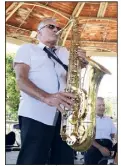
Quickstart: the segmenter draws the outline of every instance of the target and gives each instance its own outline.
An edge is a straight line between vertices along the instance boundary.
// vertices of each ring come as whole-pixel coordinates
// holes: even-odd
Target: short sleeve
[[[14,65],[14,63],[22,63],[26,64],[30,66],[31,59],[30,55],[31,57],[30,52],[30,44],[25,44],[21,46],[18,50],[15,57],[13,63],[13,67]]]
[[[111,121],[111,134],[116,134],[117,132],[117,130],[112,120]]]

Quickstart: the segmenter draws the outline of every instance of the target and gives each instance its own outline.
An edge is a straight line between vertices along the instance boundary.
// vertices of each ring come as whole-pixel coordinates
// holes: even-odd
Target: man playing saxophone
[[[61,105],[70,109],[73,104],[72,99],[76,97],[72,93],[64,92],[66,85],[66,77],[67,73],[63,66],[68,65],[68,61],[69,53],[65,47],[55,46],[59,36],[57,33],[60,29],[60,28],[55,20],[50,18],[44,20],[39,24],[37,32],[38,36],[39,43],[38,45],[32,44],[23,44],[18,51],[14,60],[14,67],[16,75],[16,79],[20,90],[21,96],[18,113],[21,132],[21,140],[22,144],[20,152],[17,160],[17,164],[22,165],[41,165],[47,163],[48,155],[50,155],[49,164],[54,165],[70,165],[74,164],[73,151],[61,138],[60,134],[61,112],[63,112]],[[80,49],[78,51],[78,55],[82,61],[82,64],[86,62],[85,57],[85,52]],[[53,47],[55,51],[53,53],[57,60],[53,59],[47,50],[50,50],[52,55]]]

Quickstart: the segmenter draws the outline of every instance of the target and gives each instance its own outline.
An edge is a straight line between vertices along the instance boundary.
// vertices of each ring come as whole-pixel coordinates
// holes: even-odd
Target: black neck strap
[[[44,49],[43,50],[47,53],[49,58],[53,58],[55,60],[61,65],[62,65],[64,69],[68,72],[68,66],[63,63],[60,59],[54,56],[53,52],[48,49],[49,48],[44,47]]]

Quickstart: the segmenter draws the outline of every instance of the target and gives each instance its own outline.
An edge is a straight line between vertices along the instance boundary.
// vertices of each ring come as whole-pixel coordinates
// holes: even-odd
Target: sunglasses
[[[47,24],[49,25],[46,25],[43,27],[38,30],[40,30],[46,27],[52,30],[56,28],[57,28],[57,31],[60,31],[61,29],[61,28],[51,24]]]

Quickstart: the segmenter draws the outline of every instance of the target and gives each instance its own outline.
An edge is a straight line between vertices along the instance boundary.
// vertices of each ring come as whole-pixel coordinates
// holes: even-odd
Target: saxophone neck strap
[[[68,66],[63,63],[59,58],[54,56],[54,52],[53,52],[46,47],[45,46],[43,50],[47,53],[49,58],[53,58],[55,60],[68,72]]]

